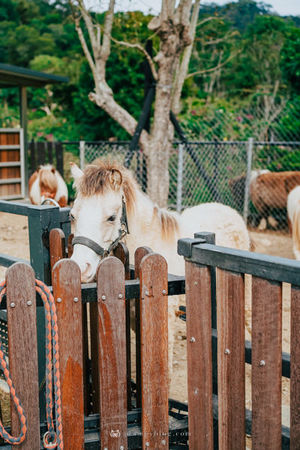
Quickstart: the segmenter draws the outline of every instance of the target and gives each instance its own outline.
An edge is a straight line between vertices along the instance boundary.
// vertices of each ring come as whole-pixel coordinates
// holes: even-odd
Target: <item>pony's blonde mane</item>
[[[117,171],[121,174],[121,181],[127,207],[129,212],[133,212],[136,199],[136,191],[138,188],[137,184],[129,170],[122,166],[117,161],[99,160],[94,160],[93,164],[86,166],[82,177],[81,177],[76,185],[77,190],[81,193],[82,196],[89,197],[104,193],[107,189],[111,189],[111,184],[110,180],[113,173]]]
[[[45,165],[47,166],[41,166],[38,172],[39,176],[39,183],[41,191],[54,192],[58,191],[57,190],[58,184],[55,172],[55,168],[54,167],[50,165]]]
[[[173,241],[176,237],[179,231],[179,226],[177,218],[172,212],[162,209],[160,209],[156,206],[154,206],[153,211],[153,226],[161,230],[161,235],[164,241]]]

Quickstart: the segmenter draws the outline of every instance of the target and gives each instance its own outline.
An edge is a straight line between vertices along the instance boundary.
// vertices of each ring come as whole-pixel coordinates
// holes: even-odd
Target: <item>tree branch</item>
[[[192,41],[184,50],[182,58],[181,63],[178,62],[178,69],[176,72],[174,83],[174,87],[172,97],[172,109],[175,114],[179,113],[180,107],[179,102],[180,104],[180,99],[183,86],[187,73],[192,51],[196,30],[196,26],[199,13],[200,4],[200,0],[196,0],[195,4],[193,6],[190,29],[191,41]]]
[[[110,54],[110,50],[111,36],[114,14],[115,0],[110,0],[108,10],[105,16],[104,30],[103,41],[101,52],[101,59],[104,64],[105,65],[108,58]]]
[[[94,31],[94,25],[92,19],[83,2],[83,0],[78,0],[79,9],[82,17],[84,21],[89,35],[90,41],[94,56],[95,61],[99,58],[100,50],[100,46],[97,40],[97,38]]]
[[[86,57],[90,67],[93,74],[94,79],[97,80],[97,74],[95,64],[91,54],[89,50],[80,25],[80,18],[76,17],[74,20],[75,24],[75,26],[80,42],[84,53]]]
[[[226,60],[214,67],[213,68],[205,69],[201,71],[194,72],[187,75],[186,78],[187,79],[191,77],[196,75],[200,75],[218,70],[221,67],[225,65],[231,60],[238,55],[241,51],[239,51],[232,55]]]
[[[145,56],[150,66],[152,74],[154,79],[157,80],[157,72],[155,67],[154,62],[149,54],[146,50],[141,44],[135,43],[131,43],[123,41],[119,41],[111,37],[111,40],[116,43],[116,44],[125,46],[129,48],[136,48],[142,52]]]

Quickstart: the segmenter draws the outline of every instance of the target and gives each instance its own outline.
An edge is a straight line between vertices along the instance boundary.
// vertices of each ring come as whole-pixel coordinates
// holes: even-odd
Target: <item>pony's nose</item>
[[[91,264],[87,262],[88,263],[83,263],[80,268],[81,270],[81,280],[82,282],[86,282],[91,281],[91,280],[93,277],[92,270],[92,266]]]

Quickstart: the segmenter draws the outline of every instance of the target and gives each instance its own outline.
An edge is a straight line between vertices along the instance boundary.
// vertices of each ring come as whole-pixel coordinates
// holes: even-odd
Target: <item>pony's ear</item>
[[[70,163],[71,173],[75,181],[75,182],[81,178],[83,174],[83,172],[75,163],[71,162]]]
[[[122,183],[122,175],[120,171],[116,169],[112,169],[110,174],[109,176],[109,180],[113,189],[117,191],[118,190],[119,190]]]

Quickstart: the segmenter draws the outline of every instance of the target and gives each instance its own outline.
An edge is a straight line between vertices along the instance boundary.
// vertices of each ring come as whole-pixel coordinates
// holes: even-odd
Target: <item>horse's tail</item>
[[[298,203],[295,210],[293,215],[292,226],[292,235],[294,252],[296,257],[296,259],[300,259],[300,203]]]

